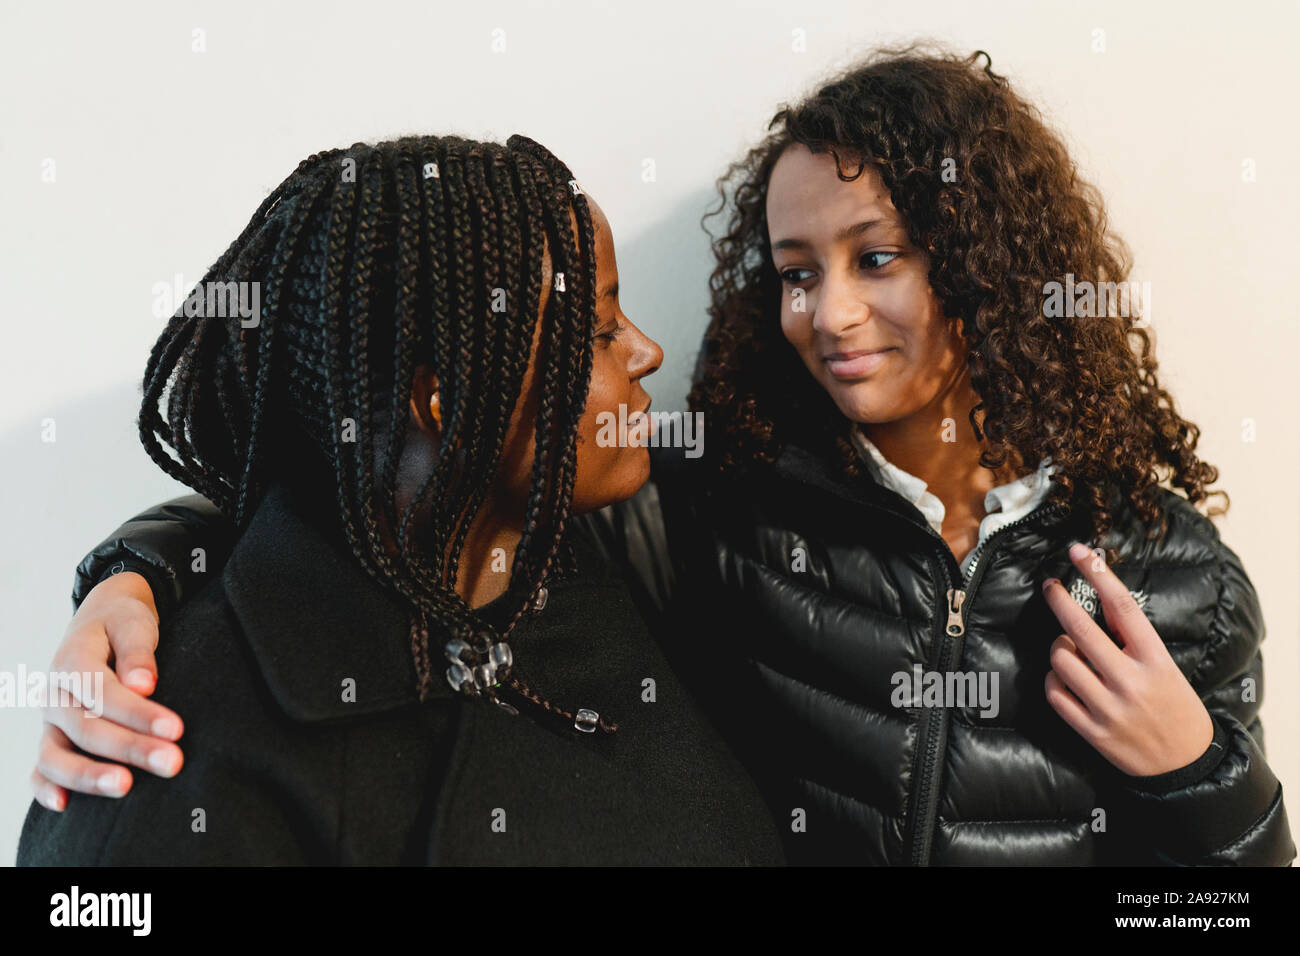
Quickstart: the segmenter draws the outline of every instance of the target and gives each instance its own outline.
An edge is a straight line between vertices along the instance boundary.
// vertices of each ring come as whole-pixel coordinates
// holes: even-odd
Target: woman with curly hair
[[[1286,864],[1295,856],[1278,781],[1265,762],[1259,718],[1263,625],[1256,595],[1238,559],[1195,505],[1207,503],[1218,472],[1196,456],[1197,427],[1179,416],[1158,378],[1144,319],[1128,302],[1096,299],[1128,281],[1129,257],[1055,132],[981,59],[913,49],[880,51],[774,116],[769,134],[719,181],[728,227],[714,243],[711,318],[689,400],[708,425],[702,458],[656,452],[653,479],[636,497],[598,514],[606,551],[629,566],[657,634],[763,784],[793,862],[892,864]],[[83,567],[86,590],[124,543],[111,539]],[[129,546],[167,565],[166,542],[135,535]],[[1090,290],[1059,310],[1061,288]],[[103,615],[84,621],[85,632],[103,635]]]

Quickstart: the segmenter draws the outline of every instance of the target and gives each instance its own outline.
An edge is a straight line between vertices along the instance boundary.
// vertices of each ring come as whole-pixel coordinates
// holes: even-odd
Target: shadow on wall
[[[677,204],[664,218],[630,240],[624,241],[617,222],[612,222],[620,275],[620,303],[625,313],[646,334],[657,341],[665,353],[661,369],[644,381],[658,411],[685,410],[690,379],[708,322],[709,278],[713,265],[709,239],[699,223],[702,215],[716,205],[716,193],[711,189],[699,189]],[[708,227],[716,234],[722,229],[721,216],[709,220]]]

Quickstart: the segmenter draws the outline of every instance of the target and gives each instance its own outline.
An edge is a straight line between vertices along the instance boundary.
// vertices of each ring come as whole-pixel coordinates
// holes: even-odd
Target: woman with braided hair
[[[503,145],[448,136],[415,137],[317,154],[304,161],[265,201],[162,333],[147,362],[139,434],[157,465],[201,494],[228,518],[236,540],[223,569],[167,613],[161,657],[168,672],[157,698],[187,715],[188,766],[175,780],[140,781],[120,803],[77,797],[59,814],[34,804],[24,827],[18,860],[28,864],[771,863],[781,859],[775,832],[755,786],[686,697],[634,610],[624,582],[601,562],[586,529],[569,518],[631,497],[650,474],[647,448],[597,441],[597,416],[622,404],[645,412],[650,402],[640,380],[657,369],[663,354],[621,311],[610,225],[564,164],[534,141],[516,135]],[[259,313],[248,323],[207,307],[204,289],[256,284]],[[81,712],[87,730],[113,729]]]

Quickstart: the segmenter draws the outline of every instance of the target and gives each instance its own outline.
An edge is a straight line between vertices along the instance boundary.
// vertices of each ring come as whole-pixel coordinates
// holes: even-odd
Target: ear
[[[410,406],[411,418],[418,428],[435,439],[441,438],[442,430],[442,413],[438,381],[436,375],[426,366],[420,365],[414,372]]]

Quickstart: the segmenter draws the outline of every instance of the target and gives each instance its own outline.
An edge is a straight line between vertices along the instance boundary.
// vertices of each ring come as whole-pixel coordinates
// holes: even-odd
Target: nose
[[[663,360],[663,351],[657,342],[646,335],[631,321],[627,319],[628,329],[632,336],[632,346],[629,358],[629,375],[634,380],[650,375],[661,367]]]
[[[813,319],[813,329],[831,338],[839,338],[852,329],[868,320],[871,311],[862,289],[847,277],[828,275],[823,281],[820,295],[814,306]]]

